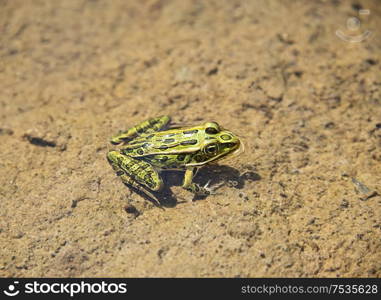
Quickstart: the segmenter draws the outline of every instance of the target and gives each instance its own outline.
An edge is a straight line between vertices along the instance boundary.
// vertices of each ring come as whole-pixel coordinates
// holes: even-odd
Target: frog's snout
[[[229,148],[232,150],[236,150],[240,147],[241,143],[239,139],[235,137],[230,143]]]
[[[227,131],[224,131],[220,136],[220,141],[221,143],[224,147],[225,151],[229,151],[230,152],[235,150],[239,148],[241,143],[239,138],[232,133]]]

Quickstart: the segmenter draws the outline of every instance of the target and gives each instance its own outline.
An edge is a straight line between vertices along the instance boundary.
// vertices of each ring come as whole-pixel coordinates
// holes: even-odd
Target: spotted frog
[[[205,165],[230,155],[238,150],[240,146],[240,139],[231,132],[222,128],[215,122],[207,122],[201,125],[193,127],[170,127],[170,116],[162,116],[147,120],[111,138],[111,143],[115,145],[122,144],[121,149],[108,152],[107,157],[110,164],[124,183],[138,190],[155,199],[151,192],[159,192],[163,187],[163,181],[160,175],[160,171],[171,170],[185,170],[184,178],[182,187],[196,195],[203,196],[211,194],[214,190],[208,186],[209,182],[204,186],[200,186],[192,181],[197,169]]]

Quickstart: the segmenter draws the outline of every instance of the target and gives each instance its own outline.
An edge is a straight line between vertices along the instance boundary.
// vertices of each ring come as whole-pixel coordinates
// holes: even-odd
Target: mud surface
[[[381,8],[378,1],[113,1],[4,1],[0,2],[0,245],[0,276],[144,276],[249,277],[350,276],[381,276],[381,31]],[[180,174],[164,174],[168,187],[162,196],[163,210],[122,184],[106,161],[109,137],[148,118],[163,114],[171,115],[176,123],[195,124],[213,120],[239,135],[245,143],[245,152],[218,165],[205,166],[196,177],[198,182],[225,183],[216,194],[190,203],[191,194],[181,188]],[[365,38],[360,43],[341,40],[335,33],[339,28],[346,38]],[[346,22],[351,16],[361,19],[361,28],[357,30],[354,20]],[[370,14],[359,14],[361,9],[370,9]],[[361,36],[367,29],[371,36]]]

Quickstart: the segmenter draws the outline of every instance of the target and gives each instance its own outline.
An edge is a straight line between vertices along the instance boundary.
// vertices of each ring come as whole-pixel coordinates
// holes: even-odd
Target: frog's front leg
[[[192,167],[188,167],[185,172],[184,179],[182,187],[198,196],[206,196],[211,194],[212,193],[212,189],[208,188],[208,182],[204,187],[200,186],[192,181],[196,170],[198,169],[193,167]]]
[[[152,118],[147,120],[129,129],[125,132],[123,132],[111,138],[111,143],[116,145],[121,143],[130,141],[134,138],[140,134],[145,133],[157,131],[163,129],[170,121],[170,117],[168,116],[160,116],[162,117]]]

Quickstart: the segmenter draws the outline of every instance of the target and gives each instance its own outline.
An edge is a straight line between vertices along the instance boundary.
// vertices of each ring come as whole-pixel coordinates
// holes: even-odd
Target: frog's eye
[[[215,122],[209,122],[211,123],[206,123],[205,126],[205,132],[208,134],[217,134],[220,130],[219,125]]]
[[[217,152],[218,148],[217,149],[217,144],[211,144],[207,146],[205,150],[207,152],[205,153],[212,154],[214,153]]]
[[[217,134],[218,132],[218,130],[212,127],[207,127],[209,128],[206,128],[205,132],[209,134]]]

